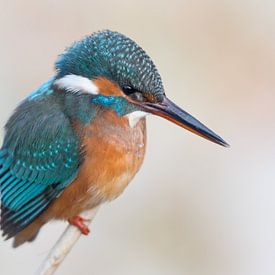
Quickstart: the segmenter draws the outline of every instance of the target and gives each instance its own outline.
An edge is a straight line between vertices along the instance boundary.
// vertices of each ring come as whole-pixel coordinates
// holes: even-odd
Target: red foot
[[[88,235],[90,231],[88,227],[84,224],[85,220],[85,219],[80,216],[75,216],[73,217],[69,219],[68,218],[68,222],[72,225],[76,226],[81,232],[82,234],[87,235]]]

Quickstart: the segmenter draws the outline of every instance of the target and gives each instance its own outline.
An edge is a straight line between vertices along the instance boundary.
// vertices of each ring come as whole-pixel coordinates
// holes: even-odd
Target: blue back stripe
[[[30,208],[26,210],[26,212],[22,214],[13,221],[16,222],[16,223],[21,221],[26,217],[31,214],[31,213],[37,209],[37,210],[43,208],[44,205],[48,203],[45,199],[45,198],[41,197],[43,198],[40,198],[40,201],[36,201],[34,205],[33,203]],[[27,221],[31,219],[28,219],[30,218],[26,219]],[[24,225],[24,222],[23,223]]]
[[[1,193],[4,188],[3,186],[4,186],[3,182],[9,177],[11,176],[10,172],[7,172],[5,175],[0,178],[0,181]]]
[[[14,191],[10,193],[6,195],[8,196],[3,200],[4,205],[7,207],[8,207],[11,202],[18,196],[22,193],[24,193],[24,192],[28,187],[32,185],[32,183],[31,182],[21,181],[18,187],[18,189],[12,190]]]
[[[33,183],[28,189],[28,190],[18,195],[18,196],[7,206],[13,210],[17,210],[21,208],[20,207],[29,201],[30,199],[35,197],[43,191],[45,190],[46,186],[43,184],[37,185],[36,187]]]
[[[43,196],[40,196],[38,197],[27,204],[23,207],[21,207],[16,213],[15,211],[13,215],[12,215],[7,218],[8,221],[13,220],[19,216],[27,210],[31,208],[38,203],[43,200],[44,200]]]
[[[10,177],[5,183],[7,185],[3,186],[3,190],[1,190],[2,200],[5,201],[6,199],[6,193],[8,197],[14,192],[18,190],[20,186],[20,184],[18,184],[20,181],[21,180],[14,177]]]

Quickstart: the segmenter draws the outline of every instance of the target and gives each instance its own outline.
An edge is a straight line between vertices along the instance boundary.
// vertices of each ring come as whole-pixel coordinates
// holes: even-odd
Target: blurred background
[[[180,105],[222,136],[232,146],[228,150],[202,139],[168,122],[156,117],[148,117],[148,146],[147,155],[142,169],[120,198],[102,207],[92,225],[90,237],[82,237],[56,274],[136,275],[141,274],[160,275],[177,274],[204,275],[271,275],[275,274],[275,74],[275,2],[271,0],[203,0],[197,1],[181,0],[159,1],[138,0],[100,1],[86,0],[72,1],[58,0],[29,1],[1,0],[0,5],[0,84],[0,124],[2,128],[18,102],[53,74],[53,64],[58,54],[73,42],[95,31],[105,29],[117,30],[129,36],[142,46],[154,60],[163,78],[167,94]],[[4,275],[15,274],[33,274],[65,228],[67,223],[54,222],[45,226],[35,242],[13,250],[10,242],[0,241],[0,273]]]

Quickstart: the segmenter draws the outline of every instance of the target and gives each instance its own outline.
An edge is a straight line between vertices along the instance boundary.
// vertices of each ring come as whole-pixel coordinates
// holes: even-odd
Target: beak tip
[[[222,146],[226,148],[230,148],[230,146],[227,142],[222,139],[220,139],[217,143]]]

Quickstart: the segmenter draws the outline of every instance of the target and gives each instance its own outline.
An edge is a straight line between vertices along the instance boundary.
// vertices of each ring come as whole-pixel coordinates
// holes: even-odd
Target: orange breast
[[[145,119],[140,120],[135,127],[131,128],[129,125],[128,118],[124,117],[119,117],[112,111],[105,111],[87,127],[84,129],[83,138],[83,148],[85,157],[77,177],[64,191],[60,197],[49,207],[48,212],[56,218],[62,218],[66,219],[72,216],[77,215],[84,210],[94,207],[104,202],[115,198],[122,193],[125,188],[137,172],[143,162],[146,144],[146,130]]]

